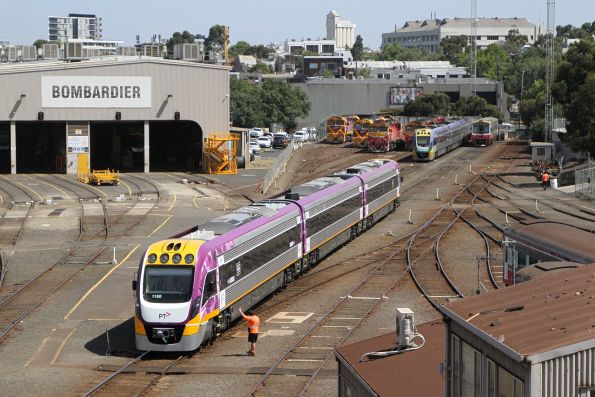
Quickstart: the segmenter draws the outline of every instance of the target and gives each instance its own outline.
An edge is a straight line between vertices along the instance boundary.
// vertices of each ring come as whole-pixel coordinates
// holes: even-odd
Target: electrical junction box
[[[396,327],[398,347],[399,349],[403,349],[411,346],[411,340],[415,333],[414,312],[408,308],[397,308],[396,311],[397,314],[396,319]]]

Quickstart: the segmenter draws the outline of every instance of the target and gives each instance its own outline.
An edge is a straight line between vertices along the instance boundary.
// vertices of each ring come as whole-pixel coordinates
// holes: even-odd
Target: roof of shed
[[[360,362],[360,358],[364,353],[395,348],[396,338],[395,332],[337,348],[335,352],[338,359],[359,375],[375,393],[381,396],[394,396],[397,390],[399,395],[432,396],[442,395],[444,391],[444,380],[438,370],[439,364],[444,361],[445,350],[444,339],[445,326],[441,320],[422,324],[417,326],[417,331],[425,337],[425,345],[419,349],[383,358]]]
[[[532,362],[537,362],[566,355],[595,346],[595,266],[590,265],[571,269],[480,295],[467,297],[461,300],[444,305],[441,309],[443,314],[518,361],[526,359]]]

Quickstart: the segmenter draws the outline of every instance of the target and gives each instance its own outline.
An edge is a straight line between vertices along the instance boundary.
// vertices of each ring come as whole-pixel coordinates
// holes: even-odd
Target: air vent
[[[360,170],[355,168],[349,168],[346,170],[347,174],[359,174],[360,172]]]
[[[286,193],[285,198],[285,199],[290,200],[294,200],[296,201],[300,199],[300,197],[298,193],[294,193],[288,192],[290,193]]]

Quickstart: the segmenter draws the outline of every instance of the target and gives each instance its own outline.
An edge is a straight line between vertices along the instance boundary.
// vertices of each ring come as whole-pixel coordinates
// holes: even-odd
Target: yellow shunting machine
[[[210,174],[237,174],[237,159],[236,155],[239,138],[231,133],[211,133],[208,137],[205,145],[203,157],[203,162],[206,172]]]
[[[93,170],[89,173],[89,157],[88,153],[84,153],[77,156],[78,166],[78,180],[83,183],[90,183],[98,185],[106,184],[117,185],[120,183],[119,171],[107,169],[108,170]]]

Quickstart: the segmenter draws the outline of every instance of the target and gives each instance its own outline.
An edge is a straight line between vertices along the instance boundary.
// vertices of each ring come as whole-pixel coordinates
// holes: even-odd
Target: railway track
[[[53,296],[53,294],[91,264],[105,251],[105,247],[91,248],[91,254],[88,248],[80,248],[69,250],[69,252],[58,261],[30,281],[20,286],[6,299],[0,303],[0,342],[4,341],[24,319],[40,306]]]

